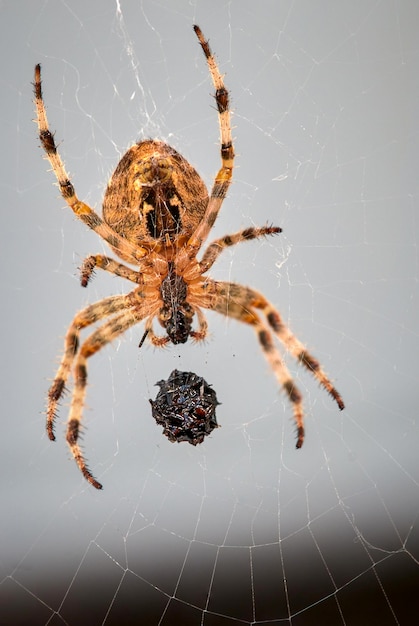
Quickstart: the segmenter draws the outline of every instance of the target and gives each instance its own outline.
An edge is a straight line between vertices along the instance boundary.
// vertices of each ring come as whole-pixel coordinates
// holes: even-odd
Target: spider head
[[[173,266],[169,263],[169,272],[162,282],[160,290],[163,305],[159,312],[158,318],[161,324],[165,329],[170,340],[175,344],[184,343],[187,341],[192,330],[192,321],[194,314],[194,310],[187,301],[187,285],[182,277],[174,272]]]

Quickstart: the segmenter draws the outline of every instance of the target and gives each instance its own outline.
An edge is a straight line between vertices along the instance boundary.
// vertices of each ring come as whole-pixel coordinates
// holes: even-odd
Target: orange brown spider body
[[[195,169],[175,150],[163,142],[152,140],[145,140],[131,147],[120,161],[106,189],[103,204],[103,220],[120,235],[135,246],[139,243],[151,253],[161,253],[168,261],[172,260],[177,250],[185,245],[203,218],[208,204],[208,193],[204,183]],[[130,262],[116,247],[113,252]]]
[[[297,429],[297,448],[301,447],[304,437],[302,397],[273,341],[272,332],[299,362],[306,367],[335,400],[340,409],[344,408],[343,400],[317,361],[285,325],[278,312],[261,293],[239,284],[212,280],[206,274],[223,250],[238,243],[282,232],[275,226],[251,227],[213,241],[198,260],[197,256],[211,231],[231,182],[234,160],[228,93],[209,45],[198,26],[193,27],[204,53],[215,89],[215,99],[219,116],[221,165],[209,194],[197,171],[174,149],[161,141],[145,140],[133,145],[122,158],[109,182],[103,201],[103,218],[78,198],[56,147],[54,137],[49,128],[42,92],[40,64],[35,67],[34,93],[40,141],[57,179],[62,197],[80,220],[107,242],[113,251],[124,263],[103,255],[92,255],[85,259],[81,268],[81,285],[86,287],[95,269],[101,269],[135,283],[135,288],[129,294],[110,296],[90,305],[76,314],[66,334],[64,352],[57,373],[48,393],[47,434],[54,441],[54,424],[58,407],[71,373],[75,379],[67,425],[67,441],[73,456],[84,477],[97,489],[102,488],[89,469],[80,447],[79,438],[87,381],[87,359],[136,324],[145,321],[145,332],[141,345],[146,335],[155,346],[184,343],[191,337],[199,342],[207,336],[207,322],[202,309],[208,309],[250,325],[256,333],[264,354],[276,377],[291,402]],[[80,344],[80,334],[83,329],[98,323],[98,327]],[[155,317],[166,331],[166,335],[158,336],[152,331]],[[193,325],[196,314],[197,328]]]

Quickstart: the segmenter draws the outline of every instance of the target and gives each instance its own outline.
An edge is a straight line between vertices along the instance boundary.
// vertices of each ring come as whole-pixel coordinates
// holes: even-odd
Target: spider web
[[[20,5],[4,2],[1,9],[3,58],[2,88],[3,161],[1,171],[6,236],[3,242],[3,392],[0,621],[9,624],[140,624],[225,626],[236,624],[411,624],[419,580],[419,495],[417,399],[418,311],[418,80],[417,3],[397,0],[312,3],[308,0],[276,2],[172,2],[112,0],[91,2],[42,0]],[[44,435],[42,404],[60,352],[66,327],[78,309],[109,294],[127,292],[127,283],[99,273],[87,291],[80,290],[76,269],[85,255],[107,248],[75,220],[59,196],[37,146],[30,86],[34,63],[43,63],[45,97],[51,126],[80,198],[99,208],[107,178],[128,146],[140,137],[159,137],[169,142],[194,164],[209,186],[219,163],[217,122],[207,67],[190,25],[197,22],[209,38],[232,96],[237,157],[234,183],[212,234],[214,238],[252,224],[276,223],[284,229],[278,238],[243,244],[224,253],[210,275],[251,285],[268,297],[333,378],[347,405],[343,413],[291,359],[286,359],[305,398],[306,442],[297,452],[292,413],[265,362],[251,329],[209,314],[211,336],[206,345],[137,350],[142,326],[91,359],[83,447],[104,492],[96,492],[80,477],[66,447],[64,427],[69,398],[62,405],[55,446]],[[157,394],[155,384],[176,368],[202,375],[217,391],[219,429],[200,447],[170,444],[153,421],[148,400]]]

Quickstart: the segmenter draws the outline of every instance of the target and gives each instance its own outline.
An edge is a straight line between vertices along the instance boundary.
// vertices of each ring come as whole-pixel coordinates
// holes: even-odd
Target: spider
[[[337,403],[340,409],[344,408],[343,400],[318,362],[286,326],[279,313],[261,293],[240,284],[213,280],[206,275],[223,250],[238,243],[280,233],[282,229],[274,226],[250,227],[215,240],[206,249],[198,261],[197,256],[210,233],[231,183],[234,159],[228,92],[208,42],[196,24],[194,30],[204,54],[214,87],[220,129],[221,167],[215,177],[210,194],[197,171],[174,149],[162,141],[148,139],[140,141],[127,150],[110,179],[103,199],[103,218],[79,199],[66,170],[49,127],[42,93],[40,64],[35,67],[34,92],[40,142],[57,180],[62,197],[80,220],[101,237],[124,263],[102,254],[88,256],[81,265],[81,285],[85,288],[97,268],[133,282],[136,286],[129,294],[110,296],[88,306],[76,314],[65,336],[64,351],[57,373],[48,392],[46,429],[50,440],[55,440],[54,427],[58,405],[63,396],[72,370],[74,385],[68,417],[66,438],[72,454],[82,474],[94,488],[102,488],[88,467],[79,443],[82,414],[86,391],[88,359],[110,342],[141,321],[145,320],[145,330],[140,346],[146,337],[156,346],[185,343],[189,337],[196,341],[203,341],[207,334],[207,322],[202,309],[212,310],[250,325],[256,333],[262,350],[279,383],[285,391],[292,406],[297,432],[296,448],[301,448],[304,440],[304,422],[302,397],[273,341],[272,331],[284,346],[317,380]],[[99,322],[103,323],[80,345],[80,331]],[[155,318],[166,331],[164,336],[156,335],[152,325]],[[197,326],[192,323],[196,314]],[[124,262],[136,267],[132,270]]]

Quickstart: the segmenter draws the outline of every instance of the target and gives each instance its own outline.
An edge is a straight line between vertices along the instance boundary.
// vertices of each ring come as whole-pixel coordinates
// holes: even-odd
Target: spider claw
[[[82,265],[80,269],[79,267],[80,273],[80,281],[82,287],[86,287],[95,274],[95,270],[96,262],[95,257],[92,256],[85,259]]]
[[[340,410],[343,410],[345,407],[344,401],[338,391],[333,387],[333,388],[329,390],[329,393],[331,397],[335,400]]]
[[[86,288],[94,274],[93,270],[89,275],[86,275],[82,274],[80,279],[80,283],[83,288]]]
[[[53,431],[53,427],[49,425],[47,425],[47,434],[50,441],[55,441],[56,439],[55,435]]]
[[[94,487],[100,491],[103,487],[94,477],[87,465],[79,444],[79,441],[82,437],[82,430],[80,426],[80,422],[76,419],[71,419],[68,424],[67,429],[67,442],[70,448],[72,454],[81,472],[86,480]]]
[[[342,399],[339,394],[337,396],[333,395],[333,396],[337,403],[340,410],[343,410],[345,407],[345,405]]]
[[[47,412],[46,429],[48,437],[50,441],[55,441],[56,439],[54,432],[55,423],[57,419],[58,415],[56,411],[49,408],[48,408]]]
[[[305,431],[304,433],[304,429],[302,426],[297,428],[297,436],[298,436],[296,445],[296,449],[300,449],[302,446],[304,441]]]
[[[282,233],[283,228],[275,226],[272,223],[271,225],[267,225],[263,230],[266,231],[262,234],[267,235],[273,235]]]
[[[84,468],[80,468],[84,477],[92,486],[98,490],[102,490],[103,489],[103,485],[96,480],[93,476],[89,469],[85,466]]]

